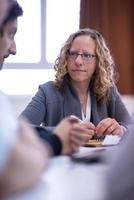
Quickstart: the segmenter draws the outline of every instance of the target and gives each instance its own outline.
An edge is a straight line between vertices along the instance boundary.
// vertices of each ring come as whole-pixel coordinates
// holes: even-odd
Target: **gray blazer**
[[[52,81],[51,81],[39,86],[39,90],[38,91],[32,99],[32,100],[25,109],[22,113],[21,115],[26,117],[32,124],[39,125],[42,123],[45,126],[55,126],[65,117],[71,115],[75,115],[81,119],[82,119],[81,109],[80,102],[70,83],[65,81],[63,86],[61,89],[57,89],[54,85]],[[109,91],[108,97],[108,101],[106,102],[97,102],[95,96],[92,91],[92,88],[90,88],[91,100],[91,119],[90,121],[94,123],[96,125],[103,119],[109,117],[114,118],[121,124],[127,125],[128,124],[132,122],[132,117],[131,117],[122,101],[119,93],[118,92],[116,87],[112,87]]]

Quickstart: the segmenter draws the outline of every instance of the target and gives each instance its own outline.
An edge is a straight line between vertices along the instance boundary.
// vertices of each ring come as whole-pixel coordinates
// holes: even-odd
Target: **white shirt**
[[[86,122],[89,122],[91,117],[91,102],[90,93],[88,93],[87,99],[86,112],[85,114],[81,108],[82,116],[82,120]]]
[[[10,105],[5,95],[0,91],[0,173],[2,173],[2,171],[4,168],[9,157],[11,151],[10,150],[16,139],[16,135],[17,123],[12,113]]]

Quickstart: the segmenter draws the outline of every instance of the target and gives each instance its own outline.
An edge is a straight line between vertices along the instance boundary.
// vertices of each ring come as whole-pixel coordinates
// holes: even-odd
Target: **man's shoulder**
[[[5,98],[5,94],[0,90],[0,98]]]
[[[4,104],[6,107],[9,103],[7,96],[1,91],[0,92],[0,106],[4,107]]]
[[[7,96],[1,91],[0,92],[0,168],[3,168],[4,165],[7,160],[10,153],[10,149],[12,145],[13,145],[16,140],[16,138],[17,122],[15,116],[13,114],[10,103],[8,100]]]

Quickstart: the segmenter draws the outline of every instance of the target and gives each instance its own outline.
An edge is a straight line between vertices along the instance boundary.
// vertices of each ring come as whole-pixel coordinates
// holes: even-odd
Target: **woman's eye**
[[[86,58],[90,58],[92,56],[89,54],[84,54],[82,55]]]

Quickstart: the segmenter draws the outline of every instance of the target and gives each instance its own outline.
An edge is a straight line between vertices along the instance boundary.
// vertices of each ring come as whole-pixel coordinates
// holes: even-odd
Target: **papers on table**
[[[72,155],[77,158],[81,157],[94,156],[98,155],[99,153],[99,155],[108,150],[108,149],[112,149],[113,148],[118,144],[119,144],[119,142],[121,138],[122,137],[110,135],[107,135],[102,143],[102,146],[100,147],[80,147],[79,152]]]
[[[111,135],[107,135],[103,141],[102,144],[102,146],[113,145],[117,145],[119,142],[121,138],[120,136],[114,135],[115,136]]]

